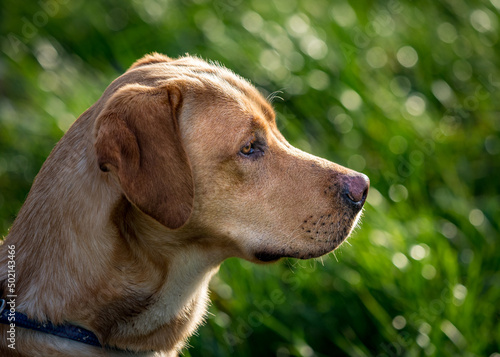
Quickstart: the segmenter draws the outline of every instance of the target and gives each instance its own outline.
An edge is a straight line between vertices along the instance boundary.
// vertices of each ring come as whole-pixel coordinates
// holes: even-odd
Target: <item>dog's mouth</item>
[[[254,256],[258,262],[263,262],[265,263],[274,262],[282,258],[308,259],[317,258],[333,251],[339,247],[349,236],[354,229],[358,224],[361,212],[354,212],[335,217],[331,214],[316,216],[310,216],[305,219],[300,227],[301,231],[300,236],[292,240],[281,240],[282,247],[272,247],[268,246],[255,252]]]

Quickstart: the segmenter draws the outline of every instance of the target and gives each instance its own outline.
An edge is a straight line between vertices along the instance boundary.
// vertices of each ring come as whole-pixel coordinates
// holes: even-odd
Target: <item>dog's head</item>
[[[272,261],[282,257],[307,258],[317,257],[332,251],[344,241],[355,226],[366,198],[369,182],[366,176],[299,150],[289,144],[277,129],[274,110],[251,84],[223,67],[190,56],[175,60],[156,54],[140,59],[121,77],[110,86],[104,96],[105,103],[95,123],[95,149],[101,170],[116,177],[127,199],[141,211],[175,232],[185,242],[201,242],[218,246],[230,256],[237,256],[253,261]]]

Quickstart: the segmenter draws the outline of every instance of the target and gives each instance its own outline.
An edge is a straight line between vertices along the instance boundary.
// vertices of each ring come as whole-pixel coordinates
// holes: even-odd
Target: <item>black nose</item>
[[[345,186],[345,196],[348,202],[361,206],[363,205],[366,199],[370,183],[369,179],[366,175],[362,174],[357,174],[354,176],[348,176],[344,178]]]

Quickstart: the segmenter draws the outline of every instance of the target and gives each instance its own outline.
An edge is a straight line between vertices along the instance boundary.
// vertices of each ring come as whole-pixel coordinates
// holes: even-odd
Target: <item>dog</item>
[[[137,61],[121,76],[111,83],[98,101],[78,118],[52,151],[36,178],[29,194],[0,250],[0,292],[4,306],[2,316],[7,320],[0,324],[0,356],[176,356],[202,321],[207,308],[208,283],[226,257],[239,257],[255,263],[273,262],[285,257],[304,259],[319,257],[332,251],[342,243],[357,224],[370,185],[366,176],[300,150],[290,145],[278,130],[273,108],[249,82],[220,65],[189,56],[174,59],[153,52]],[[53,332],[60,326],[68,334],[77,333],[77,338],[72,339]],[[36,327],[23,326],[23,320]]]

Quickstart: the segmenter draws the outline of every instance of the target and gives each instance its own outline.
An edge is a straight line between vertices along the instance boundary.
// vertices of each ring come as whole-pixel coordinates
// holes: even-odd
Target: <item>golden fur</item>
[[[102,343],[128,352],[97,348],[46,334],[17,328],[15,351],[7,347],[6,337],[7,325],[0,324],[0,356],[175,356],[202,320],[206,310],[208,282],[224,259],[234,256],[256,262],[277,260],[281,257],[312,258],[331,252],[348,236],[357,220],[368,189],[368,180],[351,170],[291,147],[277,129],[273,109],[251,84],[225,68],[188,56],[173,60],[158,53],[142,58],[109,86],[100,99],[77,120],[60,141],[44,164],[0,251],[0,294],[7,296],[7,245],[16,245],[16,310],[36,320],[76,324],[94,332]],[[255,155],[245,155],[244,147],[257,150]],[[354,203],[344,196],[354,190]]]

